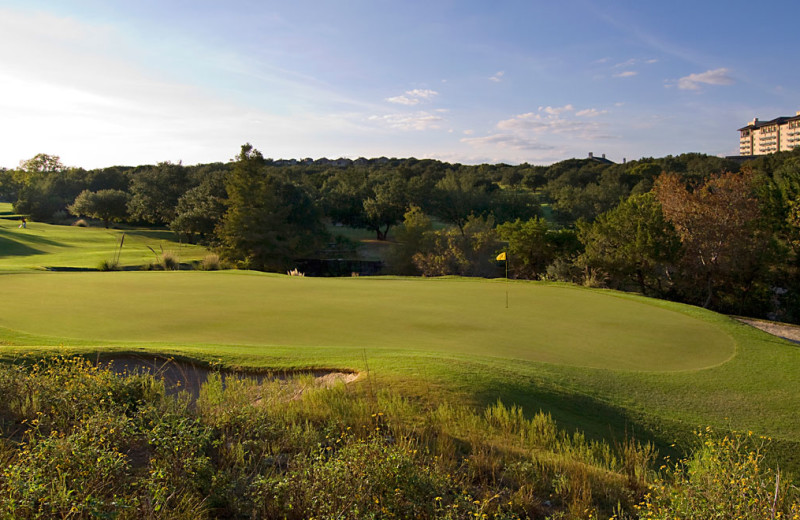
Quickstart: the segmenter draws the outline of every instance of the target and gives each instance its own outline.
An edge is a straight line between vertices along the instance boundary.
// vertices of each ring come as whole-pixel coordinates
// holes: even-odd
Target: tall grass
[[[433,408],[385,391],[367,392],[363,387],[341,384],[326,389],[311,375],[263,381],[212,374],[193,403],[187,393],[170,398],[163,383],[147,373],[119,377],[78,358],[57,358],[28,364],[0,366],[0,463],[0,518],[313,518],[566,518],[573,519],[637,517],[637,506],[666,518],[665,505],[675,494],[675,486],[686,481],[681,470],[659,477],[650,466],[655,455],[651,447],[627,441],[616,445],[588,441],[579,433],[566,433],[545,413],[528,414],[499,402],[480,411],[447,402]],[[783,515],[799,504],[784,484],[779,510]],[[743,464],[737,478],[763,473],[768,482],[774,474]],[[734,446],[724,443],[706,447],[728,454]],[[724,486],[715,491],[714,500],[726,498]],[[716,463],[704,463],[710,477]],[[701,449],[698,460],[710,460]]]

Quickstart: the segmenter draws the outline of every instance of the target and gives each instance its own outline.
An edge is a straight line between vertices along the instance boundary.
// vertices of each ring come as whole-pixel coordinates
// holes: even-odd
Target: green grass
[[[504,307],[504,282],[457,279],[312,279],[243,272],[119,272],[115,273],[37,273],[0,275],[7,305],[0,317],[6,355],[13,356],[51,346],[90,352],[108,350],[132,351],[151,350],[235,366],[283,368],[344,368],[371,372],[369,383],[436,401],[444,396],[485,404],[498,400],[524,405],[529,411],[546,410],[567,427],[581,428],[594,436],[622,435],[627,429],[658,441],[663,446],[702,425],[758,431],[792,447],[800,439],[799,408],[795,386],[800,377],[800,348],[719,315],[696,308],[607,291],[537,283],[510,283],[510,309]]]
[[[562,286],[524,283],[509,284],[511,306],[505,309],[505,283],[478,280],[344,279],[299,278],[252,273],[154,272],[126,272],[118,273],[61,273],[3,276],[3,294],[15,301],[28,301],[28,306],[13,306],[0,315],[0,326],[41,335],[97,341],[206,343],[288,347],[300,350],[319,347],[379,350],[414,350],[552,363],[575,366],[652,371],[698,369],[720,364],[734,354],[734,341],[716,327],[695,318],[630,299]]]
[[[183,262],[201,259],[208,252],[200,246],[177,243],[175,234],[166,230],[135,229],[131,230],[107,229],[100,227],[85,227],[61,226],[29,221],[26,229],[20,229],[18,220],[12,216],[11,204],[0,202],[0,221],[0,271],[12,271],[54,268],[97,268],[103,260],[110,260],[116,257],[121,235],[125,232],[125,241],[119,258],[121,266],[139,266],[154,263],[157,259],[149,247],[160,253],[161,249],[174,251]]]
[[[522,405],[529,414],[548,410],[561,425],[586,431],[590,436],[623,438],[626,433],[655,440],[662,449],[691,436],[692,429],[702,426],[748,430],[775,438],[785,463],[800,469],[800,402],[797,398],[797,383],[800,379],[800,348],[721,315],[694,307],[610,291],[594,290],[559,284],[463,279],[360,278],[332,279],[298,278],[249,272],[109,272],[77,273],[18,272],[38,265],[95,266],[95,261],[110,255],[117,240],[112,236],[109,249],[91,238],[109,234],[106,230],[50,226],[32,223],[25,241],[15,236],[14,247],[0,249],[0,286],[5,304],[0,315],[0,348],[7,359],[29,353],[78,351],[83,353],[152,351],[225,365],[284,369],[336,368],[370,372],[359,384],[388,389],[432,402],[447,398],[485,406],[498,400]],[[147,248],[137,261],[123,248],[122,263],[149,263]],[[0,221],[0,238],[18,231],[12,221]],[[148,231],[139,236],[144,242],[158,236]],[[505,308],[505,290],[509,291],[509,309]]]

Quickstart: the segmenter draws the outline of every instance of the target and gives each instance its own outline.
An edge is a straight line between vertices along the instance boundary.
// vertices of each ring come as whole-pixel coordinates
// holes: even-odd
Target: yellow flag
[[[506,252],[501,252],[496,258],[497,261],[505,261],[507,257],[506,256]]]

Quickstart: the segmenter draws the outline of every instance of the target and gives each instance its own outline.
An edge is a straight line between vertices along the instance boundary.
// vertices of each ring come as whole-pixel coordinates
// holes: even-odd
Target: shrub
[[[570,259],[559,257],[554,260],[546,269],[545,279],[551,281],[575,282],[580,278],[581,274],[580,270]]]
[[[165,270],[180,270],[180,264],[178,256],[174,252],[170,251],[165,251],[161,254],[160,263],[161,267]]]
[[[797,488],[790,486],[787,478],[772,468],[766,466],[764,452],[769,440],[762,437],[754,437],[752,433],[721,435],[715,434],[709,427],[703,432],[698,432],[699,446],[692,456],[679,461],[664,477],[656,480],[641,507],[641,518],[660,520],[679,518],[687,520],[703,520],[711,518],[725,520],[746,520],[800,517],[800,498]]]
[[[120,270],[121,266],[117,260],[108,260],[106,259],[101,261],[99,265],[99,270],[104,271],[116,271]]]
[[[212,253],[205,256],[200,264],[200,269],[206,271],[212,271],[221,269],[221,264],[219,255]]]

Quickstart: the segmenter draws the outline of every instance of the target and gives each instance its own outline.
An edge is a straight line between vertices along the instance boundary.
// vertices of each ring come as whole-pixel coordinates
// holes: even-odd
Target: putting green
[[[716,325],[639,298],[623,297],[617,293],[535,283],[508,283],[510,308],[505,307],[506,284],[499,281],[455,279],[437,280],[365,278],[341,279],[295,278],[247,272],[106,272],[102,273],[41,273],[0,275],[0,285],[6,305],[0,316],[1,327],[38,335],[108,342],[155,342],[304,347],[351,347],[425,350],[536,361],[586,367],[646,371],[671,371],[696,369],[719,365],[735,354],[734,340]]]

